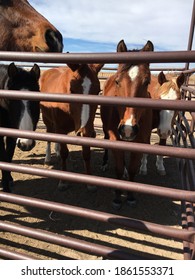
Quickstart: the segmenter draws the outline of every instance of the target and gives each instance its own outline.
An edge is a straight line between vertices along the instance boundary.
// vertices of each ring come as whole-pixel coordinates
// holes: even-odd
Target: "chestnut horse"
[[[100,91],[100,84],[97,74],[103,66],[103,64],[94,64],[90,65],[84,64],[73,64],[68,67],[63,67],[47,70],[41,75],[40,84],[40,88],[42,92],[50,93],[73,94],[75,93],[87,95],[91,94],[98,95]],[[92,105],[71,103],[41,102],[41,106],[43,121],[45,124],[48,132],[63,134],[67,134],[75,130],[77,136],[91,137],[95,137],[94,121],[97,105]],[[62,170],[66,171],[66,161],[69,152],[66,143],[60,143],[60,148],[59,152],[61,160],[61,166]],[[90,157],[90,147],[83,146],[83,157],[85,165],[86,174],[91,174]],[[50,161],[50,143],[48,143],[46,154],[45,162]],[[58,188],[63,190],[68,186],[64,181],[59,181]],[[92,189],[94,187],[87,186]]]
[[[158,76],[152,76],[150,84],[148,88],[152,99],[181,100],[181,93],[180,88],[184,82],[185,77],[182,72],[177,78],[173,78],[169,80],[166,77],[163,72],[160,72]],[[159,136],[159,145],[166,145],[167,138],[171,135],[173,122],[177,112],[170,110],[153,110],[153,128],[157,128],[157,133]],[[163,156],[157,155],[156,164],[157,172],[161,175],[166,175],[166,172],[163,161]],[[147,154],[145,154],[142,159],[142,163],[140,169],[140,174],[147,175]]]
[[[32,7],[27,0],[5,0],[0,2],[0,25],[1,31],[0,50],[5,51],[46,52],[62,52],[63,45],[62,42],[62,36],[58,30],[49,22]]]
[[[105,134],[105,137],[113,141],[119,140],[142,143],[150,143],[150,138],[152,127],[152,109],[136,108],[121,106],[107,106],[103,105],[101,108],[101,117],[103,125],[103,130]],[[141,63],[136,65],[131,63],[120,64],[116,73],[107,80],[103,92],[103,96],[112,96],[113,98],[116,96],[126,98],[130,97],[135,98],[141,97],[144,98],[150,98],[148,91],[148,86],[150,82],[151,75],[148,63]],[[122,179],[126,169],[125,166],[125,162],[124,151],[117,150],[113,149],[113,153],[115,161],[116,171],[116,175],[118,179]],[[130,181],[134,181],[135,176],[139,168],[142,155],[132,151],[128,169],[128,177]],[[122,206],[121,195],[121,191],[117,189],[115,198],[113,202],[113,207],[118,209]],[[117,52],[128,52],[125,42],[122,39],[117,46]],[[153,51],[153,45],[149,40],[147,43],[140,51]],[[135,205],[135,200],[133,194],[129,192],[127,198],[128,205]]]

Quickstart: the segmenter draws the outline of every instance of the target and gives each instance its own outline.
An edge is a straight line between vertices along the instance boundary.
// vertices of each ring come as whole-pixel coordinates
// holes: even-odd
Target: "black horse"
[[[39,119],[40,109],[38,101],[16,100],[6,98],[2,98],[0,94],[0,127],[13,128],[17,129],[34,131],[36,128]],[[10,90],[29,91],[39,91],[39,85],[38,81],[40,76],[40,71],[39,66],[35,64],[29,72],[23,69],[18,67],[13,63],[9,65],[0,65],[0,89]],[[0,135],[0,161],[7,162],[11,162],[14,154],[15,146],[16,146],[23,151],[30,151],[35,145],[35,141],[30,139],[6,137]],[[13,179],[10,171],[2,171],[2,183],[3,191],[7,192],[11,192],[11,187],[13,183]]]

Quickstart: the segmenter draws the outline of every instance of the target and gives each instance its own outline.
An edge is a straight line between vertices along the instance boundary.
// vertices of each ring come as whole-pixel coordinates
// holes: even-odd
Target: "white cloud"
[[[41,0],[43,1],[30,0],[29,2],[58,28],[65,38],[71,38],[103,43],[116,43],[123,38],[129,44],[135,45],[144,44],[148,39],[152,41],[158,50],[185,50],[187,47],[192,9],[193,4],[193,0],[138,0],[134,1],[126,0],[100,0],[96,1],[90,0]]]

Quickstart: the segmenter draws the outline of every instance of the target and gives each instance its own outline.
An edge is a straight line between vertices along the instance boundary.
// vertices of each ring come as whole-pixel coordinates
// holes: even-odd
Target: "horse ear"
[[[8,67],[8,75],[11,79],[12,78],[18,73],[18,69],[14,63],[11,63]]]
[[[125,40],[122,40],[118,43],[117,48],[117,52],[127,52],[128,50],[126,45],[124,41]]]
[[[105,64],[93,64],[91,65],[90,65],[93,70],[97,73],[99,73],[99,72],[102,68],[104,65]]]
[[[67,64],[68,67],[74,72],[79,69],[80,65],[81,64]]]
[[[71,63],[66,65],[74,72],[79,69],[80,65],[81,64],[73,64]],[[69,54],[69,51],[65,52],[68,54]]]
[[[182,86],[185,80],[185,76],[183,72],[177,77],[177,84],[179,88]]]
[[[36,64],[35,63],[33,67],[30,71],[30,74],[31,72],[34,76],[35,74],[36,79],[39,80],[40,76],[40,69],[38,65]]]
[[[148,40],[146,44],[143,48],[142,51],[154,51],[154,46],[152,42]]]
[[[162,71],[161,71],[158,76],[158,83],[161,85],[165,83],[166,81],[167,83],[167,81],[166,77]]]

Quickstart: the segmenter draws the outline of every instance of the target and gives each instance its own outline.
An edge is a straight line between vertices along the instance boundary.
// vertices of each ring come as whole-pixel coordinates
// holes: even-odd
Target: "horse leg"
[[[125,167],[124,154],[124,152],[122,151],[117,150],[113,150],[113,155],[115,159],[115,163],[116,163],[115,167],[117,178],[117,179],[121,180],[122,179],[126,180],[127,173],[128,173]],[[117,210],[121,209],[122,203],[121,194],[122,196],[122,191],[120,189],[116,189],[118,190],[115,190],[115,198],[113,199],[112,206],[115,210]]]
[[[108,168],[108,149],[104,149],[103,161],[102,164],[101,169],[104,173]],[[109,139],[109,136],[107,132],[105,130],[104,132],[104,139]]]
[[[8,137],[6,137],[6,149],[4,142],[3,137],[0,137],[0,157],[2,161],[9,162],[11,163],[13,157],[14,151],[15,150],[16,140],[12,138]],[[3,191],[7,192],[11,192],[11,188],[13,187],[13,179],[11,175],[11,171],[6,171],[2,170],[2,183]]]
[[[138,153],[131,152],[131,156],[129,164],[129,180],[133,182],[137,173],[139,169],[140,164],[142,156],[142,154]],[[127,192],[127,204],[132,207],[134,207],[136,204],[136,200],[132,192]]]
[[[47,166],[48,165],[51,163],[51,142],[48,141],[47,144],[46,150],[46,154],[44,162]]]
[[[50,165],[51,161],[51,142],[48,141],[47,144],[46,150],[46,154],[44,163],[47,165]],[[55,152],[58,159],[60,158],[60,147],[59,143],[55,143]]]
[[[164,165],[163,156],[161,156],[157,155],[156,160],[156,165],[157,171],[161,176],[165,176],[166,175],[166,171]],[[159,145],[166,146],[166,139],[161,139],[160,137]]]
[[[69,153],[67,145],[65,143],[61,143],[59,144],[60,148],[60,153],[61,165],[61,169],[62,171],[66,171],[67,170],[66,165],[66,161]],[[58,189],[61,191],[63,191],[67,189],[68,188],[68,184],[64,180],[60,180],[58,185]]]
[[[60,158],[60,144],[59,143],[55,143],[55,151],[57,158]]]
[[[141,164],[139,174],[143,175],[147,175],[147,162],[148,154],[143,154],[143,156],[141,160]]]
[[[157,155],[156,158],[156,167],[159,174],[159,175],[164,176],[166,175],[166,171],[164,165],[163,156],[161,156]]]
[[[91,154],[90,147],[83,146],[82,149],[82,154],[84,162],[85,171],[87,175],[91,175],[92,174],[91,167]],[[97,187],[93,185],[87,185],[87,189],[92,192],[95,192],[97,189]]]

